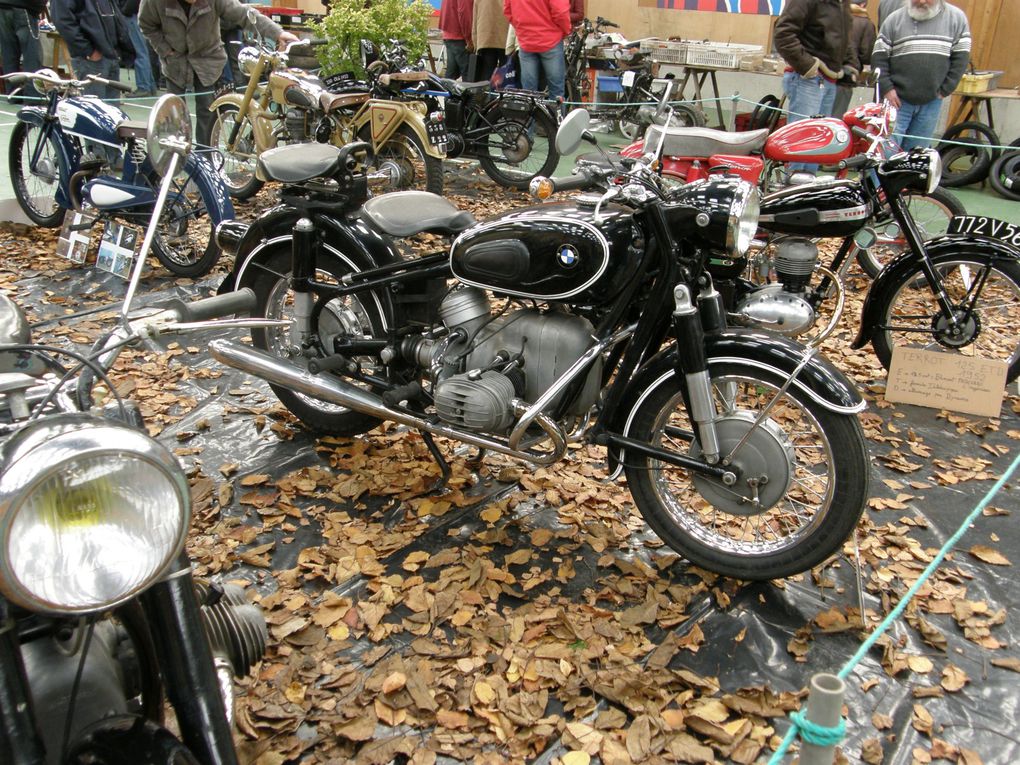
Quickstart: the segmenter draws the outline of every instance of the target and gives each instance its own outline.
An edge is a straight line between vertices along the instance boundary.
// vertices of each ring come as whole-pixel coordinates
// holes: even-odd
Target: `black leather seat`
[[[454,235],[470,227],[477,221],[470,212],[460,210],[442,196],[422,191],[403,191],[384,194],[370,199],[363,205],[362,212],[364,218],[377,229],[391,236],[399,238],[425,232]]]
[[[340,148],[329,144],[303,143],[281,146],[265,151],[258,157],[257,174],[260,179],[279,181],[285,183],[298,183],[322,177],[331,177],[339,168],[338,160],[340,153]]]

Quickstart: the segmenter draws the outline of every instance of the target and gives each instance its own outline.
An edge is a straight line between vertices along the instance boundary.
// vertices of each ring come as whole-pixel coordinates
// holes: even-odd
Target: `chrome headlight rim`
[[[262,54],[259,49],[252,45],[246,45],[237,52],[237,67],[245,77],[250,77],[255,70],[255,66],[258,62]]]
[[[742,257],[749,249],[757,231],[760,208],[760,194],[757,188],[748,182],[742,180],[735,187],[727,221],[726,238],[726,249],[731,256]]]
[[[931,194],[939,185],[941,181],[942,169],[943,169],[941,156],[937,150],[929,150],[928,163],[928,177],[926,191],[927,194]]]
[[[9,601],[32,611],[64,615],[102,612],[131,600],[161,578],[184,548],[191,519],[190,491],[182,469],[170,452],[149,436],[131,427],[87,415],[69,414],[48,418],[17,433],[4,447],[0,476],[0,591]],[[39,489],[73,467],[80,469],[111,459],[133,463],[131,469],[145,468],[153,481],[160,477],[166,484],[160,488],[172,492],[175,508],[160,505],[159,512],[176,511],[176,528],[167,542],[159,544],[154,532],[149,538],[159,547],[147,572],[114,593],[85,602],[48,598],[25,583],[16,569],[17,552],[12,546],[24,540],[14,531],[24,516],[35,522],[28,507]]]

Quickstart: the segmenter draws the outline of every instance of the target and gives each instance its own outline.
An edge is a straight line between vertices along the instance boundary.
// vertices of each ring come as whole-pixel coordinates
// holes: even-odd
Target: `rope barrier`
[[[845,680],[866,655],[871,648],[882,636],[902,613],[911,600],[930,577],[980,514],[1020,466],[1020,453],[1018,453],[1009,467],[962,522],[952,536],[948,539],[912,586],[908,590],[895,607],[874,630],[836,675],[841,680]],[[819,743],[808,738],[819,731],[813,731],[804,736],[803,717],[800,713],[794,713],[789,716],[793,723],[780,745],[769,761],[769,765],[777,765],[781,760],[798,734],[809,743]],[[831,746],[842,740],[845,731],[841,731],[838,739],[821,744]],[[813,726],[820,729],[823,737],[834,733],[832,729]],[[841,727],[845,728],[845,721],[841,721]]]

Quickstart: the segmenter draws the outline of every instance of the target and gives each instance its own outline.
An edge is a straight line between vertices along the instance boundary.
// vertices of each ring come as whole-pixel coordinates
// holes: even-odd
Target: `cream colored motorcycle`
[[[353,141],[369,142],[375,154],[368,172],[377,191],[421,189],[440,194],[443,188],[442,162],[448,137],[441,115],[427,115],[424,102],[397,102],[373,97],[376,82],[366,83],[344,74],[322,78],[290,65],[315,61],[308,53],[308,41],[290,43],[285,51],[276,51],[264,43],[243,48],[238,55],[240,71],[249,78],[245,91],[220,95],[210,107],[217,112],[210,143],[224,154],[223,173],[229,192],[237,200],[249,199],[264,183],[256,174],[256,158],[263,152],[282,144],[314,141],[342,146]],[[428,77],[425,72],[398,75]]]

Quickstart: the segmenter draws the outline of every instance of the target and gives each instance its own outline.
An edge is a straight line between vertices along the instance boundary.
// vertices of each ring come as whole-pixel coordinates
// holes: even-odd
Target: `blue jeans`
[[[523,90],[537,90],[539,82],[539,71],[544,72],[550,100],[563,99],[565,92],[565,56],[562,40],[552,48],[542,53],[530,53],[523,50],[519,51],[521,81]]]
[[[153,77],[147,43],[140,30],[137,16],[126,17],[127,25],[130,39],[136,54],[134,66],[136,89],[140,91],[154,92],[158,89]]]
[[[786,72],[783,78],[783,90],[787,96],[788,124],[817,115],[829,116],[836,96],[837,87],[834,83],[819,75],[805,79],[795,72]],[[790,163],[789,172],[804,171],[814,173],[818,168],[818,164]]]
[[[934,134],[942,106],[942,99],[936,98],[928,103],[917,105],[902,101],[897,116],[893,139],[906,151],[915,147],[926,148],[931,144],[930,138]]]
[[[23,8],[0,8],[0,54],[3,71],[6,75],[22,71],[34,72],[41,68],[41,48],[37,23],[39,16],[30,14]],[[23,89],[24,94],[33,96],[38,95],[31,85],[26,85]]]
[[[444,76],[450,79],[462,78],[466,80],[469,56],[464,40],[448,39],[444,41],[446,55],[446,68]]]
[[[100,76],[112,81],[120,81],[120,64],[119,60],[103,58],[98,61],[92,61],[86,58],[80,58],[72,57],[71,61],[72,69],[77,79],[83,80],[89,74]],[[119,103],[120,91],[114,89],[98,83],[92,83],[83,90],[86,95],[94,95],[107,102]]]

